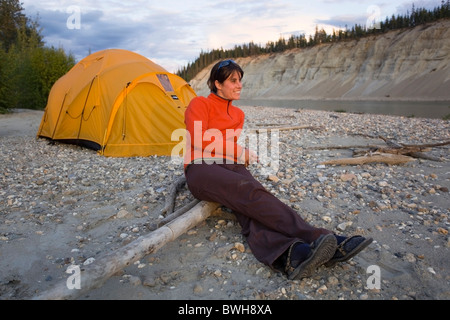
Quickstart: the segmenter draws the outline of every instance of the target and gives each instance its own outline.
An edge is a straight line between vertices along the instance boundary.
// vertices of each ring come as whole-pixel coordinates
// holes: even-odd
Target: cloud
[[[318,25],[326,25],[335,27],[341,29],[351,28],[352,27],[356,24],[361,25],[365,25],[367,21],[367,15],[358,15],[360,16],[352,15],[344,15],[340,16],[335,16],[331,17],[328,19],[317,19],[316,21]]]
[[[197,41],[195,37],[186,36],[191,30],[189,20],[183,16],[179,16],[174,13],[161,12],[155,9],[140,13],[139,18],[131,19],[124,11],[117,15],[114,11],[98,10],[88,10],[81,6],[79,29],[69,29],[68,24],[73,24],[74,20],[72,19],[73,11],[67,13],[65,9],[46,9],[29,6],[28,12],[38,12],[38,20],[42,28],[42,34],[47,45],[61,47],[68,52],[72,53],[78,61],[90,53],[110,48],[119,48],[133,51],[141,54],[158,63],[158,60],[172,61],[170,66],[174,72],[178,65],[185,64],[186,55],[189,54],[193,57],[199,53],[198,47],[191,45]],[[187,48],[184,52],[178,49]]]
[[[65,49],[73,52],[76,58],[81,58],[88,53],[89,50],[96,51],[103,49],[114,43],[118,46],[126,45],[129,40],[128,34],[132,31],[132,26],[129,24],[115,23],[116,19],[105,19],[104,12],[97,10],[80,14],[80,29],[71,29],[67,26],[73,22],[70,18],[72,14],[61,10],[56,10],[40,9],[38,16],[44,38],[47,44],[55,46],[61,46]]]

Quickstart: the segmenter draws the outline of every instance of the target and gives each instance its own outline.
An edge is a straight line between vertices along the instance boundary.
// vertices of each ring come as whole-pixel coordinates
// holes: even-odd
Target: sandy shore
[[[442,300],[450,298],[450,242],[449,238],[450,184],[449,146],[435,147],[426,153],[442,161],[417,159],[404,165],[369,164],[354,166],[322,166],[321,161],[350,157],[355,146],[384,145],[384,141],[375,137],[382,135],[398,143],[411,144],[437,143],[450,140],[450,123],[444,120],[397,117],[258,107],[243,107],[247,117],[246,128],[269,127],[275,125],[308,125],[314,128],[279,132],[280,160],[278,170],[270,177],[258,165],[251,168],[256,177],[271,191],[296,210],[309,222],[345,234],[363,234],[376,239],[366,250],[348,262],[329,268],[321,267],[312,278],[291,281],[258,262],[253,256],[235,220],[228,214],[211,217],[152,255],[146,256],[109,279],[100,287],[78,297],[78,299],[227,300],[413,300]],[[0,300],[31,299],[68,278],[67,268],[96,262],[103,256],[149,233],[151,225],[158,221],[170,183],[182,174],[181,167],[164,157],[134,158],[104,158],[89,150],[35,138],[42,115],[42,111],[23,111],[0,116],[1,173],[0,177]],[[177,199],[177,207],[193,199],[192,195],[184,188]]]

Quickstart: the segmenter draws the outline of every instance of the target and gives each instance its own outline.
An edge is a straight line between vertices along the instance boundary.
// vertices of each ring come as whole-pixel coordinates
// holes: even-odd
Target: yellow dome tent
[[[94,149],[104,156],[121,157],[160,155],[171,155],[172,148],[180,141],[171,141],[172,131],[184,127],[184,113],[190,101],[196,94],[187,82],[141,55],[121,49],[108,49],[90,55],[79,62],[65,75],[56,82],[50,92],[47,105],[36,136],[80,145]]]

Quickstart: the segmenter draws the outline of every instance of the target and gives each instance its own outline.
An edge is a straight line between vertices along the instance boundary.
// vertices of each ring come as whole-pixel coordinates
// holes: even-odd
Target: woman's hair
[[[222,83],[231,76],[232,73],[236,71],[240,75],[240,79],[242,79],[244,75],[244,71],[242,69],[235,61],[231,60],[224,60],[215,64],[211,71],[210,76],[207,83],[209,88],[212,92],[217,93],[217,89],[215,83],[216,80]]]

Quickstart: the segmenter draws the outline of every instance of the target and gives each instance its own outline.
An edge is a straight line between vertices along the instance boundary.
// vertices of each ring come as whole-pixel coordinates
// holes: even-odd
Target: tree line
[[[55,82],[75,65],[75,58],[71,55],[67,55],[62,48],[49,47],[45,46],[38,21],[32,20],[23,14],[23,8],[19,0],[0,0],[0,113],[5,113],[14,108],[41,109],[45,108],[50,90]]]
[[[202,50],[199,56],[195,61],[180,69],[175,73],[187,81],[193,79],[199,72],[212,63],[218,60],[225,59],[232,59],[271,53],[277,53],[296,48],[306,48],[325,43],[331,43],[359,39],[363,37],[385,33],[389,31],[405,28],[412,28],[427,23],[450,18],[450,0],[440,2],[442,4],[432,10],[428,10],[424,8],[415,8],[413,3],[412,10],[406,14],[388,17],[383,21],[378,22],[371,26],[367,26],[355,24],[351,29],[346,26],[345,30],[333,30],[332,34],[327,34],[323,28],[316,27],[315,34],[308,37],[304,34],[300,35],[292,35],[287,39],[281,37],[276,42],[270,41],[264,46],[256,44],[252,42],[245,44],[235,46],[230,50],[216,49],[206,52]]]

